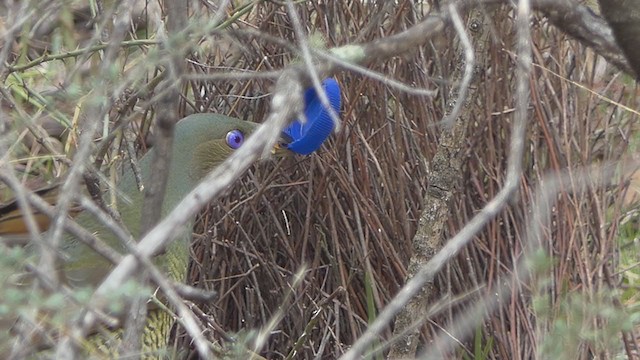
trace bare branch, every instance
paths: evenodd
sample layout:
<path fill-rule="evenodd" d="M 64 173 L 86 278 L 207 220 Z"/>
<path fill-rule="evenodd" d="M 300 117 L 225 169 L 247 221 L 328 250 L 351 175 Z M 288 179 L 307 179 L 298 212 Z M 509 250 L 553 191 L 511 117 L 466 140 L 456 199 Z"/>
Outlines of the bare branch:
<path fill-rule="evenodd" d="M 566 33 L 577 39 L 584 44 L 594 49 L 597 53 L 622 70 L 632 74 L 632 70 L 622 51 L 617 45 L 611 29 L 603 18 L 599 17 L 591 10 L 587 7 L 571 0 L 534 0 L 530 3 L 534 9 L 542 12 L 551 20 L 553 24 Z"/>

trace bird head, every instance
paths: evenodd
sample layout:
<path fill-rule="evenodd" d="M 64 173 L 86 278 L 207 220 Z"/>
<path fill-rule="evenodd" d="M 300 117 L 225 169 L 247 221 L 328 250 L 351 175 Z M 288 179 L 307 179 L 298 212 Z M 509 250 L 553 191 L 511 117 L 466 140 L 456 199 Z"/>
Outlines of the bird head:
<path fill-rule="evenodd" d="M 241 120 L 217 114 L 204 113 L 190 115 L 181 120 L 176 126 L 174 149 L 172 162 L 177 161 L 182 161 L 189 165 L 192 180 L 197 181 L 229 157 L 235 150 L 239 149 L 259 125 L 259 124 Z M 290 141 L 284 132 L 270 153 L 276 157 L 283 157 L 293 154 L 290 150 L 279 145 Z"/>

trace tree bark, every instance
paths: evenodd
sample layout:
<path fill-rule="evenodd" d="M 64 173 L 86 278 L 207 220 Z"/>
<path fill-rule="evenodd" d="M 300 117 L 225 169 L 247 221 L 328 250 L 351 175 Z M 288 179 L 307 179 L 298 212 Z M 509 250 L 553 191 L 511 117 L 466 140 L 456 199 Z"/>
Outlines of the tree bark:
<path fill-rule="evenodd" d="M 420 217 L 418 229 L 412 241 L 413 253 L 408 266 L 408 279 L 412 278 L 422 266 L 428 262 L 443 246 L 443 233 L 450 214 L 450 203 L 461 181 L 463 160 L 462 158 L 468 124 L 473 122 L 474 106 L 484 67 L 488 44 L 490 40 L 489 20 L 485 9 L 476 8 L 470 11 L 466 23 L 466 32 L 472 44 L 475 57 L 474 72 L 470 85 L 466 91 L 466 97 L 460 98 L 463 91 L 459 88 L 453 88 L 449 91 L 446 118 L 453 114 L 455 121 L 451 124 L 445 124 L 441 133 L 437 151 L 431 162 L 431 174 L 429 175 L 427 192 L 423 201 L 424 209 Z M 439 297 L 433 282 L 428 282 L 396 317 L 393 334 L 396 339 L 392 346 L 387 359 L 403 359 L 414 358 L 418 346 L 422 324 L 428 317 L 430 304 Z M 451 83 L 456 84 L 463 83 L 465 65 L 465 48 L 459 40 L 455 57 L 459 59 L 451 78 Z M 453 113 L 456 100 L 464 102 L 458 114 Z"/>
<path fill-rule="evenodd" d="M 640 2 L 636 0 L 599 0 L 602 14 L 609 24 L 613 31 L 616 40 L 618 44 L 622 49 L 627 59 L 635 73 L 636 77 L 640 77 L 640 48 L 639 44 L 640 34 Z"/>

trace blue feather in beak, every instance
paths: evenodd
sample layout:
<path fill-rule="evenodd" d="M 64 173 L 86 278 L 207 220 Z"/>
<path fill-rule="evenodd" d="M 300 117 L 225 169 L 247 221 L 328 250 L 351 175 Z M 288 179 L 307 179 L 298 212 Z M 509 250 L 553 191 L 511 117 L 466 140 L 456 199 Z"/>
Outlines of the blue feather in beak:
<path fill-rule="evenodd" d="M 299 118 L 282 131 L 292 140 L 284 146 L 288 149 L 298 154 L 307 155 L 318 149 L 329 136 L 334 128 L 334 123 L 331 118 L 329 110 L 322 105 L 320 98 L 315 89 L 312 87 L 307 89 L 304 96 L 305 102 L 305 108 L 304 113 L 307 121 L 303 124 Z M 339 85 L 335 79 L 331 78 L 327 78 L 322 83 L 322 87 L 334 111 L 339 115 L 341 104 L 341 95 Z"/>

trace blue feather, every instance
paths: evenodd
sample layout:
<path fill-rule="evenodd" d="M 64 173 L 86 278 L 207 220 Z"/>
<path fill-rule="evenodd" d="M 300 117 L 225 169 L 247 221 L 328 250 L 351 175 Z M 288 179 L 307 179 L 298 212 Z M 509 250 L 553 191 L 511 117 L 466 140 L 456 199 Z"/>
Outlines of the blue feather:
<path fill-rule="evenodd" d="M 329 136 L 333 130 L 335 124 L 331 118 L 329 110 L 323 106 L 319 96 L 313 87 L 305 90 L 305 108 L 304 112 L 307 122 L 303 124 L 299 119 L 291 123 L 284 131 L 292 140 L 286 147 L 293 152 L 303 155 L 307 155 L 318 149 Z M 322 87 L 334 111 L 339 114 L 341 103 L 340 87 L 336 80 L 332 78 L 327 78 L 322 83 Z"/>

